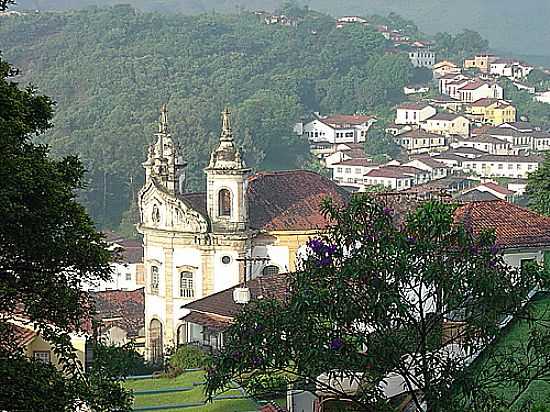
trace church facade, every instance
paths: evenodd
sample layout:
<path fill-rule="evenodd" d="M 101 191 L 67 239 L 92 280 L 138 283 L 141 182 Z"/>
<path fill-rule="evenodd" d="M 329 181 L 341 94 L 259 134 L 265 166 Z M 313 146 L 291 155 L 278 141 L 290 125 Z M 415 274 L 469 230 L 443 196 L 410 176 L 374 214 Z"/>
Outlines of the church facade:
<path fill-rule="evenodd" d="M 340 203 L 346 202 L 348 194 L 328 179 L 313 172 L 301 170 L 252 174 L 243 162 L 239 148 L 235 144 L 228 110 L 223 113 L 219 145 L 211 154 L 210 161 L 206 169 L 206 192 L 185 192 L 183 181 L 184 163 L 169 132 L 166 106 L 162 110 L 156 142 L 149 147 L 145 168 L 145 183 L 139 194 L 140 222 L 137 229 L 143 234 L 144 247 L 146 352 L 148 360 L 159 360 L 167 348 L 195 340 L 197 336 L 207 334 L 207 328 L 182 320 L 190 311 L 181 308 L 185 304 L 231 287 L 245 280 L 264 275 L 294 270 L 297 257 L 309 238 L 328 224 L 319 209 L 323 197 L 329 197 Z"/>

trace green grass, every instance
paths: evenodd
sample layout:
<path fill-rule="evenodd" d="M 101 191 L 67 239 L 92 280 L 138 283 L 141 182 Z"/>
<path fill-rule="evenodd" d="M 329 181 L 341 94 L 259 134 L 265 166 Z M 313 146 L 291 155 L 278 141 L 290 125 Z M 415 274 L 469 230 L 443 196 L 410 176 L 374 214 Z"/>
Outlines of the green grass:
<path fill-rule="evenodd" d="M 491 359 L 491 355 L 494 351 L 505 350 L 513 352 L 514 348 L 518 348 L 521 343 L 526 343 L 529 335 L 530 326 L 526 320 L 513 321 L 503 330 L 503 334 L 497 338 L 488 352 L 483 354 L 476 360 L 472 366 L 472 372 L 475 373 L 482 368 L 491 367 L 491 363 L 495 359 Z M 522 406 L 527 401 L 531 401 L 535 402 L 548 401 L 550 398 L 550 383 L 537 381 L 532 383 L 519 399 L 513 404 L 511 410 L 516 411 L 522 411 Z M 533 316 L 544 320 L 546 325 L 550 322 L 550 293 L 538 293 L 530 304 Z M 511 401 L 515 392 L 513 387 L 509 383 L 503 382 L 493 388 L 495 394 L 499 397 Z"/>
<path fill-rule="evenodd" d="M 204 385 L 199 385 L 188 391 L 169 393 L 138 395 L 134 395 L 134 407 L 156 406 L 199 402 L 204 401 L 205 397 L 204 392 Z M 152 390 L 182 387 L 189 387 L 196 383 L 204 382 L 204 372 L 201 371 L 185 373 L 175 378 L 161 378 L 138 380 L 129 380 L 125 383 L 125 387 L 134 391 Z M 165 410 L 165 412 L 187 411 L 192 412 L 233 412 L 254 411 L 258 409 L 256 403 L 248 399 L 237 399 L 233 400 L 217 400 L 212 403 L 201 406 L 178 409 Z M 223 393 L 222 395 L 239 395 L 242 393 L 236 389 L 232 389 Z"/>

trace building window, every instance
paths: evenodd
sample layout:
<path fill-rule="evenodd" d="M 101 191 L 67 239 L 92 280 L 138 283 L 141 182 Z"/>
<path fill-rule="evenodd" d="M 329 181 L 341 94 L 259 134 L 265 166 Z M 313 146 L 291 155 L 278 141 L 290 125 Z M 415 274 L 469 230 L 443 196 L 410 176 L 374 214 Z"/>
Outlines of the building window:
<path fill-rule="evenodd" d="M 223 264 L 227 265 L 228 264 L 231 262 L 231 257 L 226 255 L 224 256 L 223 256 L 221 260 Z"/>
<path fill-rule="evenodd" d="M 33 351 L 33 358 L 38 361 L 47 364 L 51 362 L 50 351 Z"/>
<path fill-rule="evenodd" d="M 156 319 L 152 319 L 149 325 L 149 359 L 152 363 L 157 364 L 162 361 L 163 357 L 163 332 L 162 323 Z"/>
<path fill-rule="evenodd" d="M 126 281 L 130 281 L 132 280 L 132 276 L 131 272 L 127 272 L 125 277 L 126 279 Z"/>
<path fill-rule="evenodd" d="M 185 345 L 188 341 L 187 332 L 187 323 L 182 323 L 184 324 L 179 325 L 177 329 L 177 346 Z"/>
<path fill-rule="evenodd" d="M 230 217 L 231 215 L 231 192 L 227 189 L 221 189 L 218 194 L 219 216 L 223 216 Z"/>
<path fill-rule="evenodd" d="M 185 271 L 180 273 L 180 296 L 186 298 L 193 298 L 194 296 L 193 279 L 193 275 L 191 272 Z"/>
<path fill-rule="evenodd" d="M 337 167 L 336 171 L 338 172 L 336 173 L 342 173 L 342 167 Z"/>
<path fill-rule="evenodd" d="M 279 273 L 279 269 L 277 266 L 273 265 L 267 265 L 269 266 L 265 266 L 262 271 L 262 276 L 271 276 L 276 275 Z"/>
<path fill-rule="evenodd" d="M 158 293 L 159 285 L 159 270 L 158 266 L 151 266 L 151 276 L 150 283 L 151 293 Z"/>
<path fill-rule="evenodd" d="M 346 174 L 350 174 L 352 173 L 352 169 L 350 168 L 346 168 L 345 171 Z"/>

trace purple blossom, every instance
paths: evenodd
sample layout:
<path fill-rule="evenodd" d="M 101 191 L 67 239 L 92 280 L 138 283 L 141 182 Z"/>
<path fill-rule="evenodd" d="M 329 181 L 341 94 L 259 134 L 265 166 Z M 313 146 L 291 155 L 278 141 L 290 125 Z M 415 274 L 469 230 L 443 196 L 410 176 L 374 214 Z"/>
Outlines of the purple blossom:
<path fill-rule="evenodd" d="M 252 359 L 252 363 L 254 367 L 256 367 L 260 366 L 263 362 L 262 358 L 258 357 L 259 356 L 254 356 Z"/>
<path fill-rule="evenodd" d="M 234 351 L 232 354 L 232 358 L 237 361 L 241 359 L 242 355 L 243 354 L 239 351 Z"/>
<path fill-rule="evenodd" d="M 322 257 L 318 262 L 318 266 L 320 267 L 324 267 L 329 266 L 332 264 L 332 258 L 327 256 L 326 257 Z"/>
<path fill-rule="evenodd" d="M 415 237 L 407 237 L 406 240 L 407 243 L 413 245 L 411 244 L 416 244 L 416 240 L 417 241 Z"/>
<path fill-rule="evenodd" d="M 500 248 L 496 245 L 492 245 L 490 250 L 491 254 L 495 255 L 499 253 L 500 252 Z"/>
<path fill-rule="evenodd" d="M 344 343 L 343 342 L 341 338 L 337 337 L 335 338 L 333 338 L 330 343 L 330 349 L 335 351 L 340 350 L 343 346 Z"/>
<path fill-rule="evenodd" d="M 334 244 L 325 244 L 322 240 L 318 239 L 312 239 L 308 241 L 307 245 L 316 257 L 318 266 L 323 267 L 331 265 L 333 262 L 333 256 L 337 251 L 337 246 Z"/>
<path fill-rule="evenodd" d="M 393 209 L 392 209 L 388 207 L 384 207 L 383 212 L 385 215 L 390 216 L 393 214 Z"/>
<path fill-rule="evenodd" d="M 260 333 L 264 330 L 264 326 L 260 324 L 258 324 L 257 326 L 256 324 L 255 331 L 256 333 Z"/>
<path fill-rule="evenodd" d="M 479 250 L 477 246 L 476 245 L 472 245 L 469 250 L 471 254 L 477 254 Z"/>

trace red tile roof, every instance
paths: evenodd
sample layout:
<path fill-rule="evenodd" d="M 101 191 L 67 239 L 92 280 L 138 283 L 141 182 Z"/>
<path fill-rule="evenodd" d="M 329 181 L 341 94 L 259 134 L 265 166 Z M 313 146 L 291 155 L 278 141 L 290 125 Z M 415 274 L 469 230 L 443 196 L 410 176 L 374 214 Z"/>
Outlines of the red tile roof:
<path fill-rule="evenodd" d="M 256 174 L 249 179 L 248 189 L 247 193 L 248 197 L 250 214 L 250 224 L 252 228 L 270 231 L 297 231 L 322 229 L 329 223 L 320 211 L 320 206 L 324 198 L 331 198 L 337 203 L 342 205 L 348 202 L 350 194 L 329 179 L 311 171 L 301 170 L 293 171 L 265 172 Z"/>
<path fill-rule="evenodd" d="M 407 178 L 411 178 L 410 174 L 402 170 L 398 167 L 382 167 L 384 168 L 374 169 L 370 171 L 363 176 L 368 177 L 392 178 L 396 179 Z"/>
<path fill-rule="evenodd" d="M 487 182 L 480 185 L 481 186 L 485 187 L 491 190 L 502 194 L 508 196 L 515 194 L 515 192 L 501 186 L 493 182 Z"/>
<path fill-rule="evenodd" d="M 23 347 L 30 343 L 34 338 L 38 336 L 38 334 L 32 330 L 27 328 L 21 327 L 17 325 L 13 324 L 9 324 L 9 328 L 11 329 L 13 334 L 14 340 L 18 347 Z"/>
<path fill-rule="evenodd" d="M 145 326 L 144 313 L 144 287 L 134 291 L 112 290 L 97 292 L 91 292 L 90 295 L 95 304 L 96 313 L 95 318 L 108 326 L 116 325 L 127 332 L 129 336 L 137 336 L 142 328 Z"/>
<path fill-rule="evenodd" d="M 484 230 L 495 230 L 496 236 L 496 244 L 501 247 L 508 248 L 535 247 L 550 247 L 550 217 L 543 216 L 529 210 L 505 201 L 504 200 L 485 202 L 472 202 L 458 208 L 455 213 L 455 221 L 463 223 L 475 236 Z"/>
<path fill-rule="evenodd" d="M 460 88 L 460 90 L 475 90 L 483 86 L 488 84 L 489 83 L 480 80 L 476 80 L 469 82 Z"/>
<path fill-rule="evenodd" d="M 351 158 L 353 159 L 342 160 L 344 161 L 334 164 L 332 165 L 335 166 L 353 166 L 370 167 L 374 167 L 380 164 L 370 160 L 367 158 Z"/>
<path fill-rule="evenodd" d="M 197 300 L 182 306 L 182 308 L 197 312 L 209 314 L 214 314 L 226 318 L 232 318 L 238 314 L 242 309 L 242 304 L 235 303 L 233 299 L 233 290 L 238 287 L 242 287 L 245 285 L 241 283 L 232 287 Z M 261 297 L 266 297 L 283 300 L 288 293 L 288 274 L 277 274 L 279 275 L 265 276 L 256 278 L 247 282 L 247 286 L 250 290 L 252 301 Z"/>
<path fill-rule="evenodd" d="M 398 108 L 396 109 L 413 110 L 421 110 L 425 108 L 430 106 L 430 105 L 424 102 L 405 102 L 396 107 Z"/>
<path fill-rule="evenodd" d="M 328 222 L 319 210 L 322 200 L 328 197 L 340 204 L 345 204 L 351 195 L 329 179 L 314 172 L 303 170 L 262 172 L 249 177 L 248 182 L 247 196 L 249 204 L 249 212 L 250 224 L 253 229 L 272 231 L 292 231 L 315 230 L 325 228 Z M 207 218 L 206 193 L 187 193 L 179 195 L 180 199 Z"/>

